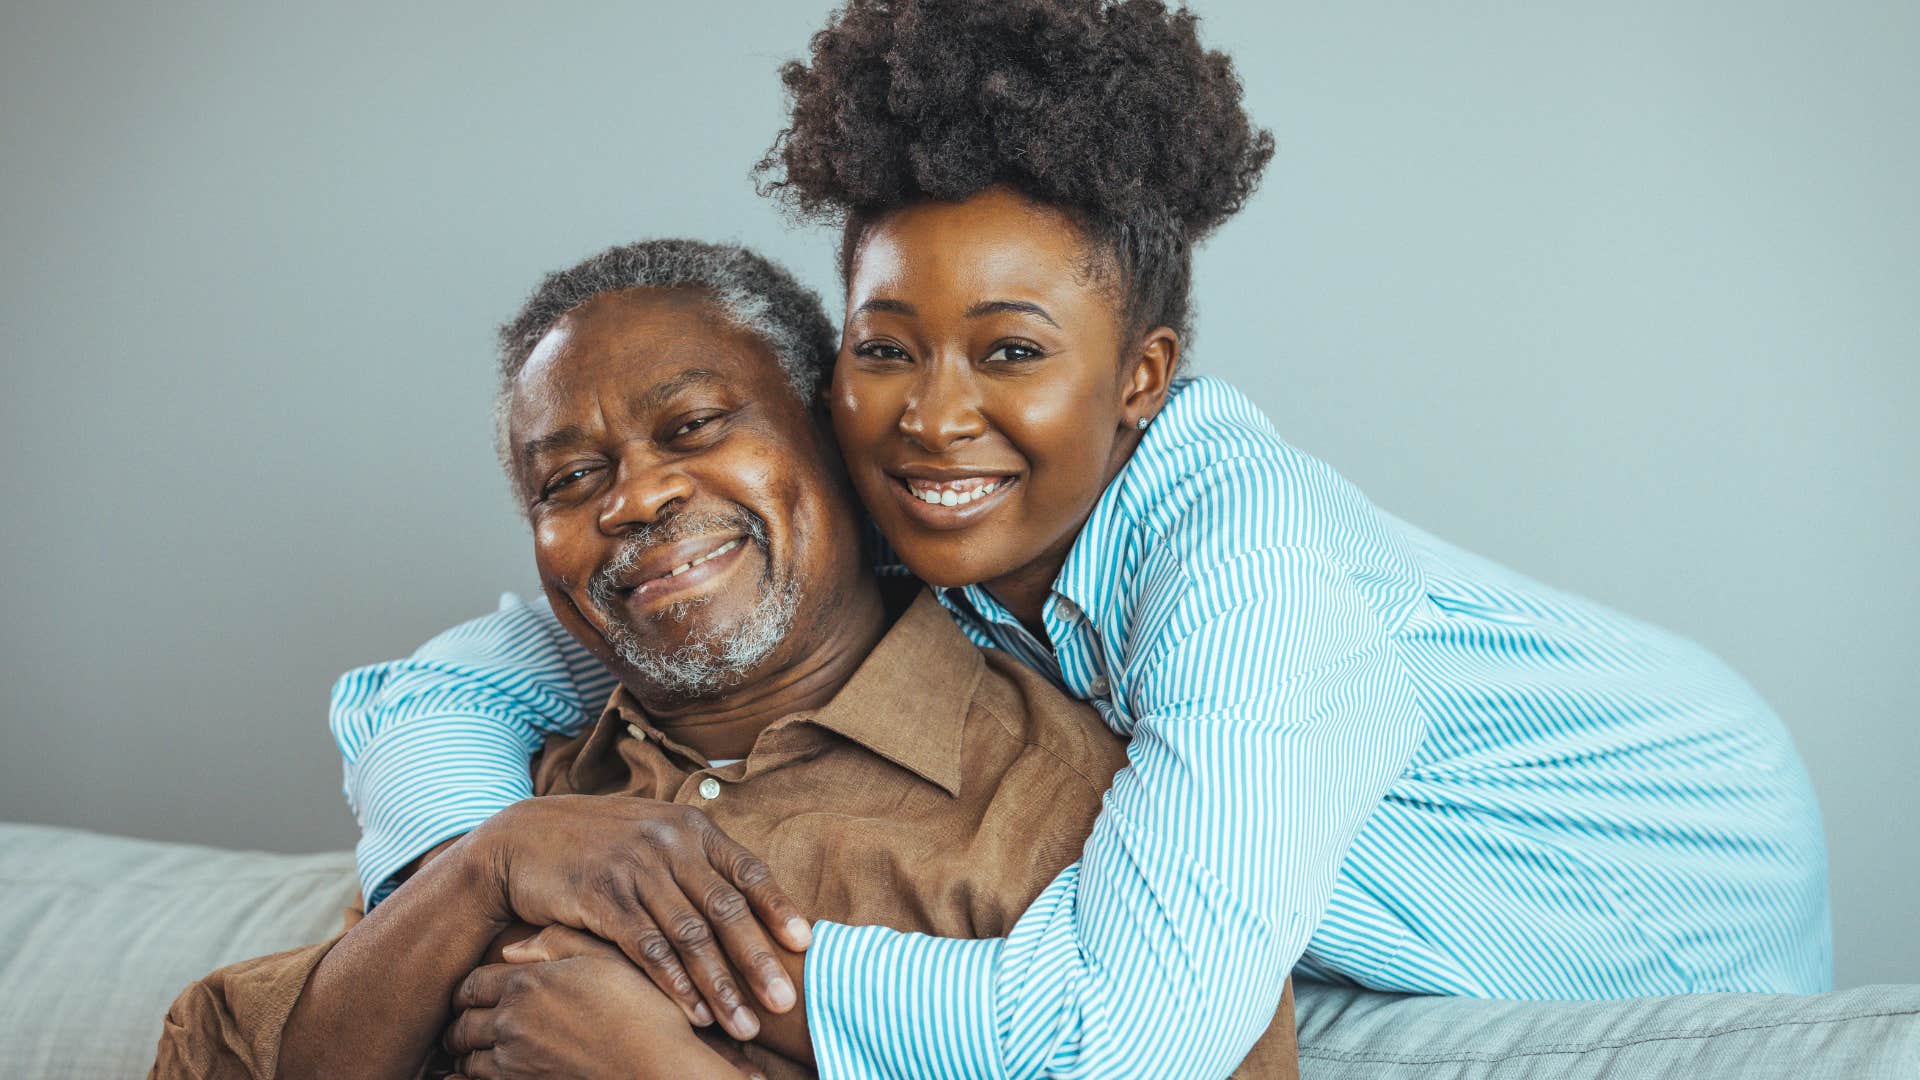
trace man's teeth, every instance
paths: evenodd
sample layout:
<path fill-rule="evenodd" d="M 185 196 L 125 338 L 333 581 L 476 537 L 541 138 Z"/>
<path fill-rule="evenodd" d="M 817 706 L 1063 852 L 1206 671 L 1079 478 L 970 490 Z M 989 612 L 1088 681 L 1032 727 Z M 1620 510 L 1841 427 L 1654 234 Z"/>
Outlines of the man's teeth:
<path fill-rule="evenodd" d="M 991 495 L 1000 485 L 1000 480 L 984 481 L 971 479 L 945 483 L 937 483 L 914 480 L 907 481 L 910 494 L 926 503 L 951 507 L 965 505 Z"/>
<path fill-rule="evenodd" d="M 690 569 L 720 556 L 734 549 L 742 542 L 737 538 L 688 563 L 681 564 L 662 576 L 668 578 L 682 574 Z"/>

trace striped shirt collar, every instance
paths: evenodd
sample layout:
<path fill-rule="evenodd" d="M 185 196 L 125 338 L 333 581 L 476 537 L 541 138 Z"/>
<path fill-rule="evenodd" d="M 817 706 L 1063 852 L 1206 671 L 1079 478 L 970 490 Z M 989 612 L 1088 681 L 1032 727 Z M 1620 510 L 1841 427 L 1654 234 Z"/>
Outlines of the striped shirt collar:
<path fill-rule="evenodd" d="M 1162 428 L 1157 419 L 1101 495 L 1082 526 L 1055 581 L 1045 610 L 1049 633 L 1057 637 L 1061 619 L 1071 623 L 1076 609 L 1097 629 L 1115 627 L 1115 606 L 1123 590 L 1119 586 L 1132 577 L 1140 552 L 1130 539 L 1141 508 L 1155 497 L 1153 473 L 1137 465 Z M 932 590 L 945 607 L 997 640 L 1005 633 L 1018 631 L 1018 621 L 979 584 Z M 1174 382 L 1163 417 L 1177 413 L 1173 404 L 1192 378 L 1181 378 Z M 887 562 L 898 562 L 890 550 L 886 552 Z"/>

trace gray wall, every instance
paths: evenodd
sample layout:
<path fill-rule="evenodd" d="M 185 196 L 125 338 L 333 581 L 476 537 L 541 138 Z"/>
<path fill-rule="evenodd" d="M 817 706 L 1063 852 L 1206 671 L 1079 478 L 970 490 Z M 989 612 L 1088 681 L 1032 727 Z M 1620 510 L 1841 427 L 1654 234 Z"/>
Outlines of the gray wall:
<path fill-rule="evenodd" d="M 773 64 L 800 50 L 824 3 L 504 5 L 484 16 L 468 5 L 9 4 L 0 16 L 0 329 L 5 329 L 0 546 L 8 557 L 0 647 L 0 817 L 293 851 L 346 845 L 353 835 L 323 717 L 329 680 L 344 667 L 397 654 L 530 580 L 527 543 L 494 472 L 486 424 L 491 332 L 541 273 L 607 243 L 663 232 L 743 239 L 788 262 L 832 296 L 828 237 L 786 230 L 744 176 L 782 116 Z M 1912 2 L 1472 5 L 1305 4 L 1202 2 L 1211 41 L 1231 49 L 1280 152 L 1259 198 L 1200 258 L 1200 366 L 1249 388 L 1293 441 L 1331 460 L 1387 508 L 1471 548 L 1702 639 L 1749 675 L 1779 709 L 1810 763 L 1828 816 L 1842 984 L 1920 979 L 1913 824 L 1920 816 L 1913 619 L 1920 594 L 1920 198 L 1913 51 L 1920 11 Z"/>

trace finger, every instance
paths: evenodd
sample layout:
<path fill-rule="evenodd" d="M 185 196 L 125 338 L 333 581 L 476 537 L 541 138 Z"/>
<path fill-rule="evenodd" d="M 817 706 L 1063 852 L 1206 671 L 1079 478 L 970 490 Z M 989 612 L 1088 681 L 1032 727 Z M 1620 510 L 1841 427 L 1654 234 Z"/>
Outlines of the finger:
<path fill-rule="evenodd" d="M 782 1013 L 791 1009 L 797 1001 L 796 991 L 763 927 L 753 914 L 745 897 L 724 879 L 710 871 L 692 871 L 682 883 L 689 896 L 697 898 L 733 969 L 746 979 L 755 996 L 773 1012 Z"/>
<path fill-rule="evenodd" d="M 742 894 L 761 923 L 773 933 L 787 949 L 802 952 L 812 943 L 811 925 L 800 913 L 799 907 L 778 883 L 767 865 L 716 827 L 707 831 L 706 844 L 711 865 Z"/>
<path fill-rule="evenodd" d="M 499 1010 L 490 1008 L 464 1010 L 458 1015 L 442 1036 L 442 1044 L 448 1053 L 458 1057 L 462 1055 L 494 1047 L 498 1040 Z"/>
<path fill-rule="evenodd" d="M 474 1080 L 503 1080 L 505 1074 L 498 1068 L 495 1050 L 486 1049 L 471 1053 L 459 1059 L 458 1068 L 460 1073 Z"/>
<path fill-rule="evenodd" d="M 517 969 L 513 964 L 494 964 L 476 968 L 465 978 L 456 990 L 452 1004 L 457 1011 L 478 1008 L 488 1008 L 498 1005 L 504 995 L 507 982 Z"/>
<path fill-rule="evenodd" d="M 503 958 L 512 963 L 529 963 L 565 959 L 583 956 L 616 956 L 624 958 L 619 949 L 595 935 L 565 925 L 552 925 L 543 929 L 533 937 L 510 944 L 503 949 Z"/>
<path fill-rule="evenodd" d="M 731 1039 L 703 1032 L 700 1037 L 712 1050 L 748 1080 L 766 1080 L 766 1075 L 746 1055 L 742 1046 Z"/>
<path fill-rule="evenodd" d="M 715 1016 L 692 978 L 681 963 L 673 945 L 646 911 L 645 903 L 636 893 L 629 902 L 631 907 L 622 907 L 603 920 L 603 924 L 616 932 L 606 935 L 634 964 L 642 969 L 660 990 L 676 1003 L 694 1026 L 703 1027 L 713 1024 Z"/>
<path fill-rule="evenodd" d="M 759 1032 L 759 1019 L 748 1009 L 732 970 L 725 960 L 706 916 L 690 904 L 680 882 L 671 879 L 665 886 L 647 889 L 648 908 L 704 999 L 712 1008 L 712 1014 L 728 1034 L 738 1039 L 752 1040 Z"/>

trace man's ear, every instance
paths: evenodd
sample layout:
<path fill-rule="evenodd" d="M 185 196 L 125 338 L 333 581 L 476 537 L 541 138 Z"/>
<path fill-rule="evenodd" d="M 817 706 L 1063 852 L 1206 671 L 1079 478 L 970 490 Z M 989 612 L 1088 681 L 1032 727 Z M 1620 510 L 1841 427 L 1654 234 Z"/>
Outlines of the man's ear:
<path fill-rule="evenodd" d="M 1169 327 L 1159 326 L 1147 331 L 1139 340 L 1130 354 L 1131 366 L 1123 382 L 1121 421 L 1127 427 L 1143 427 L 1142 420 L 1150 421 L 1164 406 L 1174 372 L 1178 366 L 1181 344 L 1179 335 Z"/>

